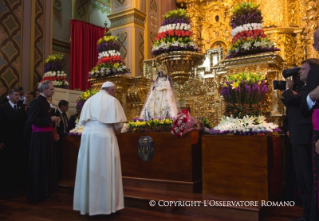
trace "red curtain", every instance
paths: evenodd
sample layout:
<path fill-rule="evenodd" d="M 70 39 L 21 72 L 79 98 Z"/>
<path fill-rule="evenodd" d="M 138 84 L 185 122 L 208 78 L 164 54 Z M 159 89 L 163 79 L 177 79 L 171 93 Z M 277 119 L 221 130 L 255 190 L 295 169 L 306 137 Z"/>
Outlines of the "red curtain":
<path fill-rule="evenodd" d="M 104 28 L 100 27 L 81 21 L 75 20 L 71 20 L 71 41 L 70 64 L 70 89 L 79 89 L 84 91 L 91 87 L 88 81 L 88 74 L 91 69 L 95 66 L 98 60 L 97 42 L 103 36 L 104 32 Z"/>

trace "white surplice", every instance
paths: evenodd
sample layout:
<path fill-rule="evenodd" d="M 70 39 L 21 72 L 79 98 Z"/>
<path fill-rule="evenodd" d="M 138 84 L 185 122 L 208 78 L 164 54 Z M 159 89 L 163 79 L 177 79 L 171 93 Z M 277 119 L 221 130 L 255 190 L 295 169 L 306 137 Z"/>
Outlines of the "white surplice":
<path fill-rule="evenodd" d="M 122 107 L 119 101 L 115 98 L 111 96 L 104 91 L 101 91 L 87 100 L 82 110 L 79 124 L 84 125 L 78 157 L 75 186 L 74 191 L 74 200 L 73 209 L 79 211 L 83 215 L 87 214 L 92 215 L 116 213 L 115 212 L 124 208 L 124 201 L 121 168 L 119 149 L 116 136 L 115 131 L 122 127 L 123 123 L 127 121 Z"/>

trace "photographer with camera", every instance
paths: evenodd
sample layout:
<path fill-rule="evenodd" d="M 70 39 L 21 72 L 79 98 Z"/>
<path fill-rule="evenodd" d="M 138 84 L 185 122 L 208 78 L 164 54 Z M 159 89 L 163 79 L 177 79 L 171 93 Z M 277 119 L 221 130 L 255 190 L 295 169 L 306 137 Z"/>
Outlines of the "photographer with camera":
<path fill-rule="evenodd" d="M 286 89 L 282 95 L 282 101 L 287 108 L 287 113 L 289 132 L 289 138 L 293 151 L 293 157 L 295 165 L 296 177 L 298 187 L 303 205 L 303 214 L 301 218 L 297 221 L 310 220 L 310 216 L 312 195 L 312 188 L 313 180 L 311 158 L 312 134 L 312 126 L 311 117 L 309 116 L 304 117 L 301 112 L 300 107 L 304 93 L 306 92 L 307 85 L 306 84 L 309 70 L 319 64 L 319 59 L 307 59 L 302 62 L 302 65 L 299 71 L 295 73 L 291 72 L 294 80 L 287 79 L 286 84 Z M 294 85 L 300 83 L 304 85 L 295 89 Z M 285 70 L 283 73 L 284 76 L 289 70 Z M 298 73 L 300 77 L 300 81 L 298 78 Z M 296 68 L 290 70 L 297 70 Z"/>

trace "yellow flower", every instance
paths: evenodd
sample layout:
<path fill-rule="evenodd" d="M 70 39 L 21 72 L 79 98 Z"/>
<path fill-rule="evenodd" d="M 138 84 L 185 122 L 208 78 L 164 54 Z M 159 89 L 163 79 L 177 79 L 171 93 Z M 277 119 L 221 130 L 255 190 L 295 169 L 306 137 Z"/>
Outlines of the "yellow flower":
<path fill-rule="evenodd" d="M 232 85 L 232 89 L 234 89 L 238 87 L 239 87 L 239 81 L 236 82 L 232 83 L 234 84 L 230 84 Z"/>
<path fill-rule="evenodd" d="M 119 65 L 119 63 L 116 63 L 112 66 L 115 68 L 117 68 Z"/>

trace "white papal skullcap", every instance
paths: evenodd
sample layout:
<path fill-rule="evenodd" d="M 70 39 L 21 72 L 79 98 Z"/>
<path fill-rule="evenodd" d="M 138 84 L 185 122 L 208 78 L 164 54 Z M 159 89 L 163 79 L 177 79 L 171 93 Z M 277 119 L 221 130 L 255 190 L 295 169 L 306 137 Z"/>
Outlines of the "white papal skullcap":
<path fill-rule="evenodd" d="M 102 86 L 102 88 L 113 87 L 115 87 L 115 84 L 109 81 L 105 82 Z"/>

